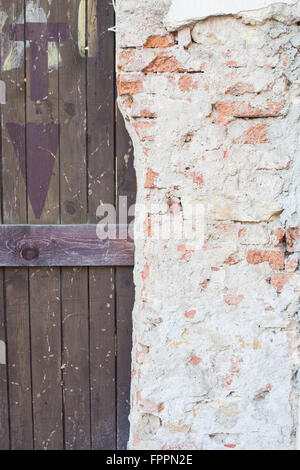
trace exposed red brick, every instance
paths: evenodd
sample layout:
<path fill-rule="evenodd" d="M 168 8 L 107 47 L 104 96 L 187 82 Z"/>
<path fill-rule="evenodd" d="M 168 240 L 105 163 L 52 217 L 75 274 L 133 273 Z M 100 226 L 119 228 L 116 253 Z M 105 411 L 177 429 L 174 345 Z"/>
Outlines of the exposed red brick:
<path fill-rule="evenodd" d="M 244 134 L 235 140 L 235 143 L 246 144 L 260 144 L 267 143 L 268 141 L 267 134 L 266 134 L 268 126 L 267 124 L 258 124 L 251 127 L 246 132 L 245 130 Z"/>
<path fill-rule="evenodd" d="M 139 138 L 142 142 L 155 140 L 154 139 L 153 135 L 149 135 L 148 130 L 156 125 L 156 122 L 142 121 L 137 121 L 139 122 L 135 122 L 132 124 Z"/>
<path fill-rule="evenodd" d="M 170 213 L 174 215 L 178 214 L 181 210 L 181 206 L 179 202 L 175 200 L 171 199 L 169 199 L 168 202 L 169 213 Z"/>
<path fill-rule="evenodd" d="M 147 118 L 152 119 L 157 118 L 157 114 L 152 112 L 148 109 L 141 109 L 139 113 L 139 116 L 137 116 L 143 118 Z"/>
<path fill-rule="evenodd" d="M 291 259 L 287 258 L 285 261 L 285 268 L 286 272 L 292 273 L 297 271 L 299 264 L 299 263 L 298 259 Z"/>
<path fill-rule="evenodd" d="M 184 245 L 180 245 L 177 247 L 178 251 L 183 253 L 181 257 L 181 260 L 185 260 L 189 261 L 191 258 L 192 252 L 193 254 L 195 250 L 194 247 L 186 245 L 182 244 Z"/>
<path fill-rule="evenodd" d="M 259 118 L 274 117 L 278 117 L 283 108 L 283 106 L 279 103 L 269 103 L 262 107 L 253 106 L 249 103 L 245 102 L 232 102 L 228 101 L 226 102 L 219 102 L 216 107 L 218 115 L 217 123 L 228 124 L 232 118 Z"/>
<path fill-rule="evenodd" d="M 184 315 L 187 319 L 192 319 L 194 318 L 196 314 L 196 310 L 192 310 L 190 311 L 186 311 Z"/>
<path fill-rule="evenodd" d="M 119 95 L 122 96 L 127 94 L 131 95 L 139 93 L 143 90 L 143 84 L 141 79 L 138 79 L 134 77 L 130 77 L 122 75 L 119 75 L 118 78 L 117 82 L 118 90 Z"/>
<path fill-rule="evenodd" d="M 155 35 L 149 36 L 144 44 L 145 49 L 146 48 L 166 48 L 174 45 L 175 43 L 175 39 L 174 34 L 170 34 L 166 35 Z"/>
<path fill-rule="evenodd" d="M 123 51 L 119 54 L 118 61 L 118 70 L 122 71 L 126 65 L 128 65 L 130 61 L 134 58 L 134 51 L 130 50 L 125 50 L 127 51 Z"/>
<path fill-rule="evenodd" d="M 286 233 L 284 229 L 280 227 L 277 228 L 271 232 L 271 234 L 274 240 L 274 246 L 278 246 L 283 242 L 284 238 L 284 237 Z"/>
<path fill-rule="evenodd" d="M 188 75 L 183 75 L 185 76 L 180 77 L 178 84 L 179 84 L 179 88 L 184 92 L 189 91 L 193 89 L 197 89 L 198 88 L 198 84 L 195 82 L 193 82 L 193 80 L 192 76 Z"/>
<path fill-rule="evenodd" d="M 159 175 L 160 174 L 154 171 L 150 168 L 147 171 L 146 175 L 145 188 L 147 188 L 151 189 L 156 187 L 156 179 Z"/>
<path fill-rule="evenodd" d="M 224 447 L 232 449 L 236 448 L 236 444 L 224 444 Z"/>
<path fill-rule="evenodd" d="M 260 264 L 264 262 L 268 262 L 271 268 L 275 270 L 284 270 L 285 254 L 286 253 L 278 251 L 260 250 L 249 250 L 247 254 L 247 263 L 255 265 Z"/>
<path fill-rule="evenodd" d="M 246 83 L 242 82 L 239 82 L 227 89 L 226 94 L 229 94 L 235 96 L 240 96 L 247 93 L 254 93 L 255 91 L 254 86 L 251 84 Z"/>
<path fill-rule="evenodd" d="M 224 264 L 233 265 L 237 264 L 239 260 L 238 255 L 238 253 L 236 252 L 234 253 L 232 253 L 224 262 Z"/>
<path fill-rule="evenodd" d="M 192 355 L 189 360 L 189 363 L 195 366 L 199 365 L 200 364 L 202 360 L 197 356 Z"/>
<path fill-rule="evenodd" d="M 236 61 L 228 61 L 227 64 L 227 66 L 231 68 L 235 68 L 239 66 L 238 65 Z"/>
<path fill-rule="evenodd" d="M 293 228 L 288 230 L 287 231 L 286 236 L 287 250 L 291 253 L 293 253 L 297 251 L 300 251 L 300 228 Z"/>
<path fill-rule="evenodd" d="M 280 293 L 284 287 L 289 281 L 293 275 L 292 274 L 284 273 L 280 273 L 282 274 L 277 274 L 272 277 L 271 283 L 273 287 L 277 292 L 278 293 Z"/>
<path fill-rule="evenodd" d="M 148 216 L 144 222 L 144 233 L 146 237 L 151 238 L 153 234 L 152 231 L 152 227 L 151 218 L 149 217 Z"/>
<path fill-rule="evenodd" d="M 176 58 L 172 56 L 168 56 L 159 54 L 155 59 L 150 62 L 142 71 L 145 73 L 164 73 L 168 72 L 173 73 L 178 73 L 185 72 L 185 68 L 178 62 Z"/>
<path fill-rule="evenodd" d="M 155 412 L 159 412 L 163 410 L 164 404 L 162 403 L 157 403 L 153 400 L 149 398 L 144 398 L 142 397 L 140 392 L 138 392 L 137 395 L 137 400 L 139 404 L 140 408 L 141 408 L 146 412 L 151 413 Z"/>
<path fill-rule="evenodd" d="M 159 403 L 158 407 L 158 411 L 159 413 L 163 411 L 164 409 L 164 403 Z"/>
<path fill-rule="evenodd" d="M 243 301 L 244 297 L 243 295 L 225 295 L 224 297 L 225 303 L 231 306 L 236 306 L 240 304 Z"/>
<path fill-rule="evenodd" d="M 143 271 L 142 272 L 142 278 L 144 282 L 149 276 L 150 272 L 150 268 L 148 264 L 147 263 L 144 267 Z"/>
<path fill-rule="evenodd" d="M 203 186 L 204 184 L 204 179 L 202 174 L 196 172 L 192 172 L 189 170 L 184 170 L 186 171 L 178 172 L 177 173 L 177 174 L 181 174 L 185 176 L 185 178 L 194 180 L 193 181 L 193 183 L 199 186 Z"/>

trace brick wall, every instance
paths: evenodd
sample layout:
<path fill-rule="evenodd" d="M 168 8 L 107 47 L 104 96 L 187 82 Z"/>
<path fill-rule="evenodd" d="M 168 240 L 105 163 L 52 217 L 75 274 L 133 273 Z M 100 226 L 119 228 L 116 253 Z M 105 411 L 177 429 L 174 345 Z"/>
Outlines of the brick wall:
<path fill-rule="evenodd" d="M 300 285 L 299 261 L 300 245 L 300 26 L 293 20 L 280 22 L 270 19 L 256 22 L 230 16 L 210 18 L 176 32 L 166 31 L 163 21 L 170 5 L 170 0 L 120 0 L 117 26 L 118 55 L 117 59 L 119 104 L 135 147 L 135 163 L 138 181 L 138 203 L 147 208 L 137 210 L 137 226 L 142 227 L 146 238 L 137 237 L 136 244 L 134 331 L 130 449 L 284 449 L 296 447 L 298 422 L 299 325 L 298 320 Z M 205 206 L 204 242 L 181 239 L 159 239 L 154 236 L 156 225 L 163 224 L 165 216 L 184 220 L 186 211 L 194 202 Z"/>

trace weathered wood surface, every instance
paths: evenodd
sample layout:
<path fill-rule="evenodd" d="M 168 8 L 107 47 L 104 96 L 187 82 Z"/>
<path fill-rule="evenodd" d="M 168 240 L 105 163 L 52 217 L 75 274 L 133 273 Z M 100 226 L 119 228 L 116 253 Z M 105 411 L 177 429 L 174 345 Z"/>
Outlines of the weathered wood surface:
<path fill-rule="evenodd" d="M 61 199 L 60 203 L 62 224 L 82 224 L 88 222 L 88 208 L 87 204 L 88 194 L 87 159 L 87 124 L 88 118 L 86 110 L 87 92 L 87 82 L 86 73 L 87 65 L 85 48 L 80 54 L 78 41 L 81 27 L 78 20 L 85 11 L 86 7 L 80 0 L 73 0 L 69 2 L 60 2 L 60 23 L 68 19 L 69 35 L 67 40 L 60 44 L 61 64 L 59 68 L 59 99 L 60 107 L 59 111 L 60 129 L 60 183 Z M 88 267 L 73 267 L 61 269 L 62 333 L 63 337 L 62 354 L 62 385 L 64 414 L 65 446 L 66 450 L 89 450 L 91 439 L 90 432 L 90 365 L 89 324 L 89 298 Z M 85 30 L 83 34 L 85 41 Z M 93 257 L 91 252 L 89 258 Z"/>
<path fill-rule="evenodd" d="M 132 266 L 134 262 L 134 246 L 132 240 L 99 240 L 96 233 L 97 207 L 102 204 L 115 204 L 118 195 L 129 196 L 129 206 L 135 199 L 135 185 L 132 158 L 128 161 L 128 136 L 121 120 L 116 116 L 115 95 L 115 53 L 114 34 L 107 30 L 115 24 L 113 5 L 110 0 L 0 0 L 0 9 L 8 16 L 0 33 L 1 47 L 1 77 L 6 87 L 6 104 L 1 106 L 2 135 L 1 140 L 2 191 L 0 237 L 0 297 L 0 340 L 5 342 L 7 364 L 0 364 L 0 449 L 125 449 L 128 435 L 131 329 L 131 314 L 133 299 Z"/>
<path fill-rule="evenodd" d="M 2 137 L 1 141 L 2 153 L 2 224 L 26 224 L 28 220 L 27 194 L 27 183 L 22 172 L 21 163 L 15 150 L 18 142 L 26 140 L 25 130 L 26 114 L 26 83 L 24 79 L 26 75 L 25 42 L 21 41 L 17 44 L 9 40 L 10 27 L 24 17 L 24 0 L 2 0 L 1 9 L 8 15 L 2 31 L 1 40 L 1 78 L 6 83 L 7 103 L 1 107 Z M 16 268 L 6 268 L 4 272 L 4 284 L 5 316 L 7 335 L 7 366 L 9 401 L 8 413 L 9 417 L 10 449 L 15 450 L 33 450 L 33 428 L 31 356 L 30 306 L 29 297 L 29 274 L 28 269 Z M 14 139 L 9 133 L 9 123 L 19 124 L 19 131 Z"/>
<path fill-rule="evenodd" d="M 9 450 L 10 446 L 9 424 L 8 403 L 8 381 L 6 363 L 7 363 L 6 352 L 6 343 L 7 345 L 6 336 L 5 314 L 4 307 L 4 289 L 3 280 L 4 270 L 0 270 L 0 287 L 2 294 L 0 300 L 0 449 Z"/>
<path fill-rule="evenodd" d="M 107 34 L 108 28 L 114 24 L 114 12 L 109 2 L 102 1 L 88 0 L 87 5 L 87 24 L 88 28 L 87 45 L 88 49 L 87 70 L 87 143 L 89 224 L 98 222 L 96 214 L 97 208 L 101 203 L 114 205 L 116 196 L 115 175 L 115 134 L 114 55 L 114 36 Z M 116 360 L 115 355 L 116 320 L 115 303 L 115 268 L 109 267 L 89 267 L 90 301 L 89 305 L 90 325 L 91 393 L 91 447 L 95 450 L 116 449 L 116 393 L 117 381 L 115 364 Z"/>
<path fill-rule="evenodd" d="M 132 240 L 114 239 L 100 240 L 97 236 L 97 225 L 91 225 L 66 226 L 62 225 L 42 226 L 28 225 L 2 225 L 0 228 L 0 266 L 5 266 L 9 267 L 18 266 L 132 266 L 134 262 L 134 244 Z"/>

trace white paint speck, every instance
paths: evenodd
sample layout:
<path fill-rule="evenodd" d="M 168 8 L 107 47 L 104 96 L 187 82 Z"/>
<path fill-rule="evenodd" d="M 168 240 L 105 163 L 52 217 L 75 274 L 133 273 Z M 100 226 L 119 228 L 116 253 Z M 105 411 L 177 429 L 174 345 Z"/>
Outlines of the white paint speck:
<path fill-rule="evenodd" d="M 6 363 L 6 346 L 4 342 L 5 341 L 0 341 L 0 365 L 5 365 Z"/>

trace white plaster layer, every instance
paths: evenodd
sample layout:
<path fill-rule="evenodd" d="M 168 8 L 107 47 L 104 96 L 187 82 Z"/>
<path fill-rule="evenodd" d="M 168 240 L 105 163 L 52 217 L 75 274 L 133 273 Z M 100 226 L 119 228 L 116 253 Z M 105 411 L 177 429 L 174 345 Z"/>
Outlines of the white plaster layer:
<path fill-rule="evenodd" d="M 191 23 L 214 16 L 234 15 L 247 16 L 247 12 L 253 12 L 259 10 L 257 13 L 257 19 L 261 18 L 266 19 L 265 12 L 260 10 L 267 9 L 267 14 L 270 18 L 274 14 L 279 13 L 286 5 L 294 5 L 298 2 L 295 0 L 287 0 L 279 2 L 268 0 L 225 0 L 227 1 L 213 0 L 208 1 L 202 0 L 173 0 L 169 11 L 165 19 L 165 24 L 168 29 L 173 31 L 181 28 Z"/>
<path fill-rule="evenodd" d="M 146 240 L 136 239 L 135 283 L 136 299 L 133 315 L 133 333 L 130 449 L 293 449 L 297 447 L 296 437 L 299 426 L 299 385 L 297 377 L 299 367 L 300 243 L 300 141 L 300 28 L 294 21 L 280 22 L 271 18 L 256 25 L 232 16 L 211 17 L 196 23 L 191 29 L 193 43 L 168 33 L 162 21 L 172 2 L 165 0 L 145 0 L 141 9 L 139 0 L 123 0 L 119 6 L 117 27 L 119 104 L 134 145 L 138 187 L 138 202 L 147 208 L 136 212 L 136 225 L 144 229 Z M 182 238 L 155 239 L 156 228 L 172 217 L 175 224 L 183 219 L 191 202 L 203 204 L 206 210 L 205 245 Z M 285 5 L 285 15 L 297 16 L 298 6 Z"/>

